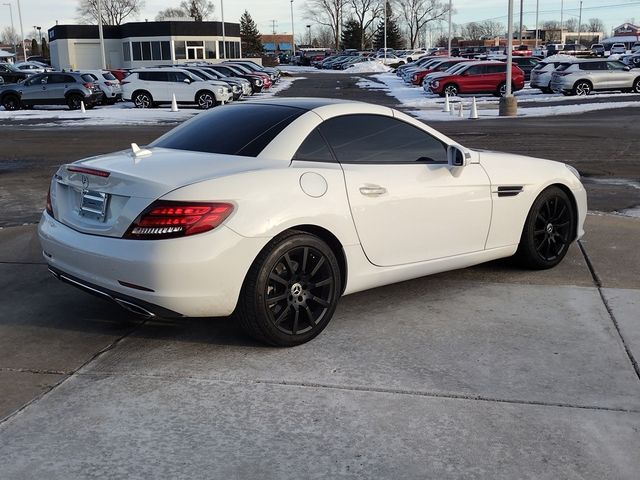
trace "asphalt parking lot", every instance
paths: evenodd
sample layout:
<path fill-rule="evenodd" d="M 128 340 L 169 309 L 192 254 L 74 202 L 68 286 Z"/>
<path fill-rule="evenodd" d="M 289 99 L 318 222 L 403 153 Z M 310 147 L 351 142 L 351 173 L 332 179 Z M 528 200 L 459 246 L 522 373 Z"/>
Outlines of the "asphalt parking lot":
<path fill-rule="evenodd" d="M 329 327 L 313 342 L 291 349 L 267 348 L 247 340 L 232 319 L 141 320 L 118 308 L 54 280 L 47 272 L 34 233 L 50 174 L 62 163 L 148 141 L 167 130 L 168 125 L 118 128 L 48 129 L 25 126 L 2 126 L 3 152 L 0 157 L 0 276 L 3 297 L 0 315 L 0 473 L 1 478 L 367 478 L 543 478 L 636 479 L 640 470 L 640 373 L 637 362 L 640 357 L 640 219 L 610 213 L 639 205 L 640 166 L 633 145 L 639 129 L 632 108 L 545 119 L 485 120 L 480 123 L 443 123 L 434 126 L 466 145 L 567 160 L 593 179 L 588 185 L 593 213 L 588 216 L 584 240 L 573 246 L 564 262 L 554 270 L 533 272 L 516 269 L 508 260 L 419 279 L 344 297 Z M 358 89 L 343 75 L 340 91 L 327 75 L 320 82 L 298 81 L 284 95 L 336 95 L 393 105 L 393 99 L 378 92 Z"/>

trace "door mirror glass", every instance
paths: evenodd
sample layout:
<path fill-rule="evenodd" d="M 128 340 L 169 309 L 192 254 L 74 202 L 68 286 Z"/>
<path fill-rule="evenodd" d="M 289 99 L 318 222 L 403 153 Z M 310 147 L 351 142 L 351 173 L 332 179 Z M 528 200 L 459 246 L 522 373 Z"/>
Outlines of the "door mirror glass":
<path fill-rule="evenodd" d="M 191 80 L 189 78 L 185 78 L 183 81 L 184 83 L 189 84 L 191 83 Z"/>
<path fill-rule="evenodd" d="M 627 66 L 623 67 L 623 70 L 628 71 L 632 70 L 631 69 L 631 67 L 630 66 Z"/>
<path fill-rule="evenodd" d="M 447 157 L 449 165 L 455 167 L 463 167 L 467 165 L 468 154 L 458 147 L 453 145 L 449 145 L 447 149 Z"/>

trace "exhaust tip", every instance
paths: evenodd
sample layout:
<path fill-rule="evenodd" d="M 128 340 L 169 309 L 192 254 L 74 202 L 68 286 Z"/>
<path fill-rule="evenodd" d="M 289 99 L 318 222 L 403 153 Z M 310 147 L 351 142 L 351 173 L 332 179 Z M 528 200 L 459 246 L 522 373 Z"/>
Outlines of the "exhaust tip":
<path fill-rule="evenodd" d="M 114 298 L 114 301 L 119 305 L 125 309 L 137 315 L 147 319 L 155 317 L 155 314 L 140 306 L 131 302 L 118 298 Z"/>

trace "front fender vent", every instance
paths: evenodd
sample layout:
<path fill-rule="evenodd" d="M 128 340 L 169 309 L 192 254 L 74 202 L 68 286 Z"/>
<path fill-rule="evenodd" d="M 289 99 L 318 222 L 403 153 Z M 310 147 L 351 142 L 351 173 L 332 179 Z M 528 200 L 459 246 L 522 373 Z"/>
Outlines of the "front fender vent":
<path fill-rule="evenodd" d="M 515 196 L 522 192 L 523 190 L 523 186 L 498 186 L 497 191 L 498 197 L 510 197 Z"/>

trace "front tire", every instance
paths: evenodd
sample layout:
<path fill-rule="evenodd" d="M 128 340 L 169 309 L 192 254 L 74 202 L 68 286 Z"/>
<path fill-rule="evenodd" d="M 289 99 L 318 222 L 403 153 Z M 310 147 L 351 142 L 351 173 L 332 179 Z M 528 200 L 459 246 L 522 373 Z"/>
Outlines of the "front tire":
<path fill-rule="evenodd" d="M 574 237 L 574 228 L 576 220 L 576 213 L 568 196 L 562 189 L 553 186 L 544 190 L 533 203 L 525 222 L 516 256 L 522 265 L 531 269 L 549 269 L 560 263 L 566 254 L 570 244 Z"/>
<path fill-rule="evenodd" d="M 640 93 L 640 78 L 638 78 L 634 81 L 631 92 L 632 91 L 634 93 Z"/>
<path fill-rule="evenodd" d="M 2 99 L 2 104 L 5 109 L 5 110 L 10 111 L 20 110 L 21 106 L 20 100 L 18 96 L 14 95 L 7 95 Z"/>
<path fill-rule="evenodd" d="M 291 231 L 274 239 L 263 249 L 254 262 L 248 273 L 240 296 L 237 313 L 240 324 L 247 334 L 257 340 L 274 346 L 289 347 L 304 343 L 315 337 L 326 327 L 334 313 L 341 290 L 341 278 L 339 266 L 335 255 L 329 246 L 316 236 L 298 231 Z"/>
<path fill-rule="evenodd" d="M 458 95 L 458 91 L 459 91 L 457 86 L 453 84 L 447 84 L 443 89 L 441 96 L 443 97 L 447 95 L 448 93 L 449 97 L 456 96 Z"/>
<path fill-rule="evenodd" d="M 198 94 L 196 98 L 196 102 L 199 108 L 206 110 L 211 108 L 216 105 L 216 100 L 212 92 L 207 91 L 203 91 Z"/>

